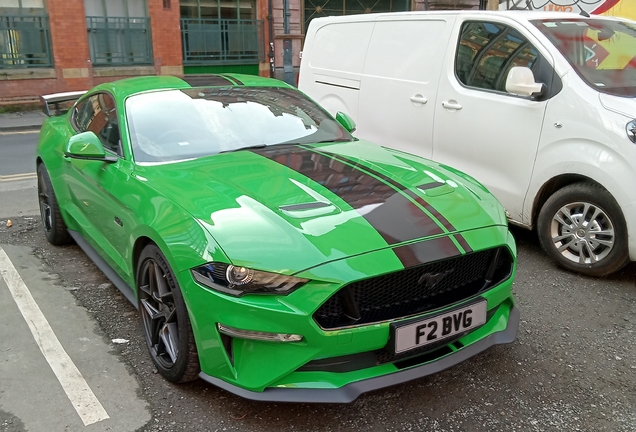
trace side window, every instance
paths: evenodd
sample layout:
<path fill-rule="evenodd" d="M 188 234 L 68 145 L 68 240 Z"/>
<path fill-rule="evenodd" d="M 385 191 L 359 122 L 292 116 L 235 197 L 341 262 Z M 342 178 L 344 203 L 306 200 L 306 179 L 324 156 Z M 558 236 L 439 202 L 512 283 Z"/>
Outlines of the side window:
<path fill-rule="evenodd" d="M 507 26 L 498 23 L 482 22 L 467 22 L 463 24 L 455 64 L 456 75 L 464 85 L 478 88 L 505 92 L 505 83 L 509 70 L 514 66 L 524 66 L 532 69 L 537 61 L 538 51 L 517 31 Z"/>
<path fill-rule="evenodd" d="M 74 122 L 77 128 L 80 132 L 91 131 L 97 135 L 105 149 L 119 155 L 122 155 L 120 141 L 118 122 L 113 98 L 108 93 L 100 93 L 90 97 L 76 106 L 74 114 Z"/>

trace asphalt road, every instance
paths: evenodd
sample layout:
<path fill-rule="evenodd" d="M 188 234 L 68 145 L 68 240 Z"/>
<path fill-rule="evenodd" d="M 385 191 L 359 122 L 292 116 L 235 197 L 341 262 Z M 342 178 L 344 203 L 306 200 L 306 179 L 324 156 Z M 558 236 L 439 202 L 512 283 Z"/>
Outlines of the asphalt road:
<path fill-rule="evenodd" d="M 33 156 L 38 140 L 38 132 L 24 132 L 0 133 L 0 176 L 9 176 L 18 174 L 31 173 L 35 172 L 35 164 Z"/>
<path fill-rule="evenodd" d="M 34 290 L 34 297 L 53 326 L 58 321 L 60 341 L 81 369 L 92 362 L 99 362 L 101 368 L 124 366 L 133 395 L 117 395 L 118 403 L 103 402 L 110 417 L 83 428 L 65 400 L 67 417 L 45 429 L 26 425 L 45 425 L 53 403 L 65 398 L 43 397 L 42 390 L 30 384 L 7 386 L 4 376 L 18 376 L 50 383 L 51 368 L 25 363 L 18 374 L 13 356 L 35 358 L 32 336 L 8 337 L 6 331 L 25 326 L 0 281 L 0 400 L 0 428 L 2 432 L 29 430 L 78 430 L 201 431 L 467 431 L 581 431 L 636 432 L 636 265 L 632 264 L 620 272 L 605 279 L 586 278 L 555 268 L 541 251 L 535 236 L 530 232 L 513 229 L 519 250 L 517 275 L 513 290 L 523 316 L 516 343 L 498 346 L 439 374 L 368 394 L 347 405 L 319 405 L 260 403 L 244 400 L 200 381 L 184 385 L 171 385 L 156 374 L 146 352 L 135 308 L 122 297 L 76 246 L 60 248 L 47 245 L 36 216 L 12 214 L 13 227 L 6 227 L 6 217 L 0 213 L 0 247 L 6 250 L 26 284 Z M 86 351 L 75 350 L 81 328 L 88 328 L 109 349 L 96 353 L 90 362 L 85 361 Z M 120 409 L 143 413 L 124 428 Z M 29 202 L 32 190 L 17 191 L 17 202 Z M 89 373 L 88 383 L 96 382 L 109 373 Z M 100 400 L 112 391 L 101 391 L 95 386 L 94 392 Z M 0 202 L 4 206 L 11 204 L 2 188 Z M 20 409 L 26 403 L 39 409 Z M 75 320 L 74 316 L 85 316 L 89 321 Z M 36 287 L 48 281 L 44 292 Z M 0 175 L 5 167 L 0 156 Z M 20 404 L 13 401 L 23 394 Z"/>

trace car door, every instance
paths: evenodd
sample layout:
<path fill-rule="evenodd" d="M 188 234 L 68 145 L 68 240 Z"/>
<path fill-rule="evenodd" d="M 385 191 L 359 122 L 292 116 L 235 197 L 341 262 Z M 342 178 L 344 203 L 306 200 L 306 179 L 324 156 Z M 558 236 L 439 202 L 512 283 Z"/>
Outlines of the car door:
<path fill-rule="evenodd" d="M 67 183 L 72 197 L 80 214 L 84 236 L 89 242 L 116 271 L 125 270 L 126 266 L 123 256 L 125 252 L 126 228 L 124 224 L 126 209 L 120 198 L 121 185 L 122 179 L 130 178 L 127 174 L 129 163 L 123 158 L 117 113 L 114 99 L 109 93 L 101 92 L 92 95 L 78 103 L 72 114 L 72 124 L 78 133 L 90 131 L 98 136 L 108 156 L 114 156 L 118 159 L 114 162 L 66 158 L 70 165 Z"/>
<path fill-rule="evenodd" d="M 523 203 L 531 178 L 543 123 L 547 99 L 516 96 L 505 92 L 505 83 L 509 69 L 514 66 L 526 66 L 532 69 L 536 77 L 540 72 L 551 68 L 534 44 L 519 30 L 501 22 L 478 20 L 470 20 L 457 23 L 458 42 L 445 61 L 436 102 L 433 132 L 433 159 L 439 161 L 470 174 L 483 184 L 497 197 L 507 210 L 511 219 L 518 222 L 528 221 L 529 215 L 522 215 Z"/>

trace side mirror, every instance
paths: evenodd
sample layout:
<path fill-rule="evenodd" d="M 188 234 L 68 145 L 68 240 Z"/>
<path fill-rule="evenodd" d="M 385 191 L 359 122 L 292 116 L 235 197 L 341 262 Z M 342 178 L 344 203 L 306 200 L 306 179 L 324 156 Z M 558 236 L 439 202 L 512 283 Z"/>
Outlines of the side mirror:
<path fill-rule="evenodd" d="M 523 96 L 539 95 L 544 90 L 544 84 L 535 82 L 534 76 L 532 72 L 529 68 L 515 66 L 510 69 L 506 81 L 506 91 L 512 94 Z"/>
<path fill-rule="evenodd" d="M 356 125 L 354 121 L 350 116 L 345 113 L 342 112 L 338 112 L 335 118 L 338 123 L 345 128 L 348 132 L 353 133 L 356 129 Z"/>
<path fill-rule="evenodd" d="M 113 162 L 117 160 L 117 157 L 106 156 L 104 148 L 100 140 L 93 132 L 87 131 L 71 137 L 66 146 L 65 151 L 65 156 L 75 159 L 94 160 L 109 162 Z"/>

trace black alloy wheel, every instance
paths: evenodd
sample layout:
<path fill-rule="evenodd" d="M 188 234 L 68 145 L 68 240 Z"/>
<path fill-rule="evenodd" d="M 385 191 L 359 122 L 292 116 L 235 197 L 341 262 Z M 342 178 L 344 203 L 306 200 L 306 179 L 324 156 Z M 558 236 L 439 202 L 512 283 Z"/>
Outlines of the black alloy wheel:
<path fill-rule="evenodd" d="M 143 249 L 138 262 L 137 279 L 139 306 L 142 327 L 147 345 L 153 362 L 161 375 L 170 382 L 180 383 L 190 381 L 198 378 L 200 367 L 195 343 L 186 307 L 178 284 L 164 256 L 156 245 L 150 244 Z"/>
<path fill-rule="evenodd" d="M 40 163 L 37 168 L 38 200 L 43 229 L 48 242 L 54 245 L 64 245 L 72 242 L 72 238 L 68 232 L 67 227 L 61 215 L 58 204 L 49 175 L 43 163 Z"/>

